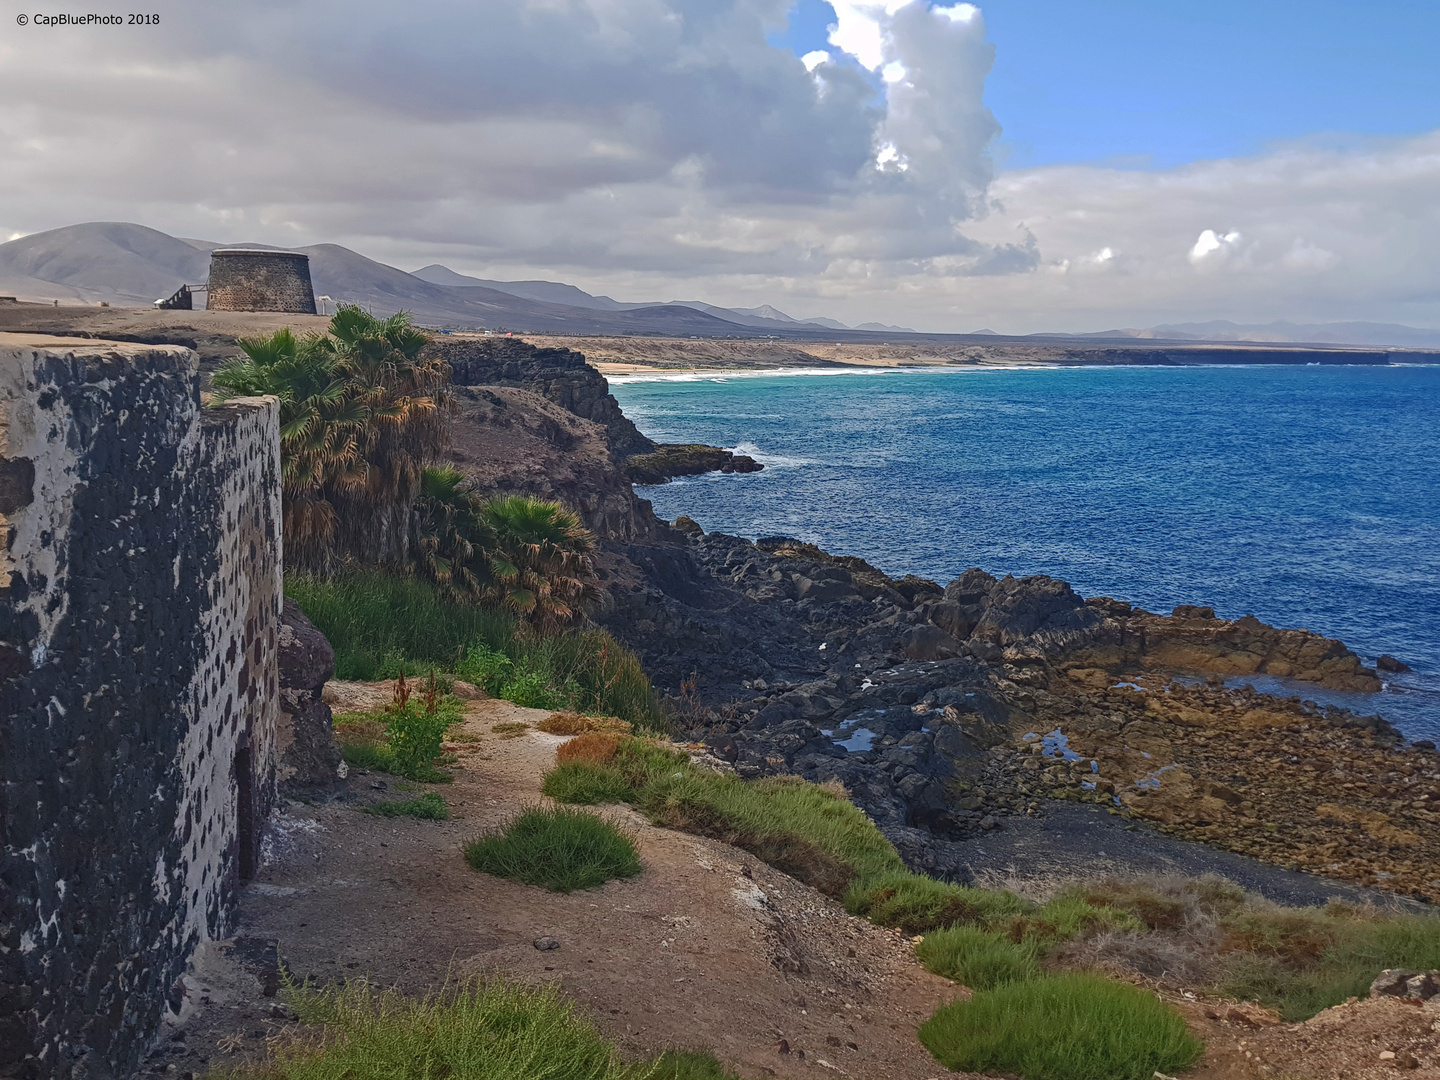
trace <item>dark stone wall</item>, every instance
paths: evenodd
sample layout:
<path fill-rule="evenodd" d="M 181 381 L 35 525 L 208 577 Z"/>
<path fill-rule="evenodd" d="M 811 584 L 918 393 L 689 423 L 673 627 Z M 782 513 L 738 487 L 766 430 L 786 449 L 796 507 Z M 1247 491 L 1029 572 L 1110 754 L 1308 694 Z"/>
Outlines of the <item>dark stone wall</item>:
<path fill-rule="evenodd" d="M 316 307 L 307 255 L 297 253 L 241 250 L 233 251 L 220 250 L 212 253 L 207 299 L 207 310 L 248 311 L 265 311 L 316 314 Z"/>
<path fill-rule="evenodd" d="M 166 1007 L 179 1008 L 180 976 L 197 942 L 229 933 L 238 876 L 254 864 L 258 830 L 273 791 L 273 708 L 279 577 L 278 500 L 262 488 L 268 474 L 278 483 L 274 404 L 254 403 L 202 418 L 194 355 L 181 348 L 17 345 L 0 334 L 0 459 L 12 483 L 0 514 L 0 828 L 0 1076 L 37 1077 L 129 1077 Z"/>
<path fill-rule="evenodd" d="M 453 384 L 469 386 L 515 386 L 535 392 L 577 415 L 605 426 L 607 433 L 607 443 L 618 465 L 630 456 L 653 452 L 657 445 L 642 434 L 622 412 L 604 377 L 586 363 L 583 353 L 568 349 L 538 348 L 517 338 L 499 337 L 447 336 L 436 339 L 428 348 L 451 365 Z"/>

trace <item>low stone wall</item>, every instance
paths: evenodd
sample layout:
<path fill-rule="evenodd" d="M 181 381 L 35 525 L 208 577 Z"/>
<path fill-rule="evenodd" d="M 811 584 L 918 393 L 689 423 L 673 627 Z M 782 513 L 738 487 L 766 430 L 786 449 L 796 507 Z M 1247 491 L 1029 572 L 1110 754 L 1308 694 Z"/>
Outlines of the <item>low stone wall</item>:
<path fill-rule="evenodd" d="M 269 812 L 275 784 L 278 621 L 282 597 L 277 406 L 272 399 L 243 399 L 216 410 L 200 408 L 196 357 L 187 349 L 0 335 L 0 874 L 0 1074 L 39 1078 L 130 1076 L 166 1010 L 182 1007 L 180 976 L 195 946 L 233 930 L 237 884 L 255 870 L 260 824 Z"/>

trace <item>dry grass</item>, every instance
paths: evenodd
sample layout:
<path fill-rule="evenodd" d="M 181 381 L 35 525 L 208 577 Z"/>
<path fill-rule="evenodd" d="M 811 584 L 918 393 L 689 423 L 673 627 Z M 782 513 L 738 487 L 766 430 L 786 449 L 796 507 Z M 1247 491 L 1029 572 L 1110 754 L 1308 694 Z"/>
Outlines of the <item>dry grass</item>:
<path fill-rule="evenodd" d="M 497 723 L 491 729 L 493 733 L 503 738 L 517 738 L 532 728 L 529 724 L 518 721 Z"/>
<path fill-rule="evenodd" d="M 574 761 L 583 761 L 604 764 L 613 760 L 619 745 L 619 735 L 611 733 L 593 731 L 578 735 L 556 749 L 556 765 Z"/>
<path fill-rule="evenodd" d="M 563 736 L 573 736 L 596 732 L 605 732 L 618 735 L 631 733 L 633 727 L 629 722 L 618 718 L 605 716 L 590 716 L 574 712 L 562 711 L 553 713 L 537 725 L 538 730 L 549 734 Z"/>

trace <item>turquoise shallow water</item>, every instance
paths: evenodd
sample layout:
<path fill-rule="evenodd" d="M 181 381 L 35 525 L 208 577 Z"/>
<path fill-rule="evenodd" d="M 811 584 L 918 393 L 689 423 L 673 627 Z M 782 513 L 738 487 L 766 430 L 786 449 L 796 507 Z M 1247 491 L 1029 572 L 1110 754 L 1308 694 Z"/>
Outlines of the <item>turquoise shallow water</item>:
<path fill-rule="evenodd" d="M 1377 695 L 1334 695 L 1310 687 L 1258 686 L 1383 714 L 1414 739 L 1440 736 L 1440 367 L 1286 367 L 996 369 L 611 379 L 613 393 L 642 431 L 660 441 L 709 443 L 748 452 L 767 466 L 757 475 L 695 477 L 642 490 L 664 518 L 690 514 L 706 528 L 754 538 L 778 532 L 811 541 L 835 553 L 861 555 L 892 574 L 916 573 L 945 582 L 973 564 L 998 575 L 1046 573 L 1069 580 L 1083 595 L 1111 595 L 1163 612 L 1180 603 L 1210 604 L 1224 617 L 1244 615 L 1339 637 L 1368 660 L 1388 651 L 1417 669 Z"/>

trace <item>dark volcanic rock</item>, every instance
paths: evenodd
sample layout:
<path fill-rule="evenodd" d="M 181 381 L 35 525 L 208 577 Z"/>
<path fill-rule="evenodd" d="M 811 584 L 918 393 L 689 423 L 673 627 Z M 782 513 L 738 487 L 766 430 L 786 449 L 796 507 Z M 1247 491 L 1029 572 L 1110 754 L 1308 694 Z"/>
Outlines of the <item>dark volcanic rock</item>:
<path fill-rule="evenodd" d="M 334 674 L 334 653 L 329 643 L 292 600 L 285 599 L 279 635 L 280 715 L 277 731 L 280 759 L 278 778 L 283 789 L 294 790 L 328 786 L 343 778 L 342 756 L 334 740 L 332 710 L 321 698 L 323 686 Z"/>
<path fill-rule="evenodd" d="M 653 452 L 637 454 L 627 460 L 625 466 L 626 475 L 636 484 L 649 485 L 665 483 L 674 478 L 718 471 L 724 473 L 748 473 L 762 470 L 763 466 L 747 455 L 738 455 L 729 450 L 700 444 L 659 444 Z"/>
<path fill-rule="evenodd" d="M 279 664 L 280 685 L 286 689 L 321 691 L 325 683 L 333 677 L 335 668 L 334 652 L 328 641 L 308 619 L 294 601 L 287 598 L 284 602 L 281 620 Z"/>

